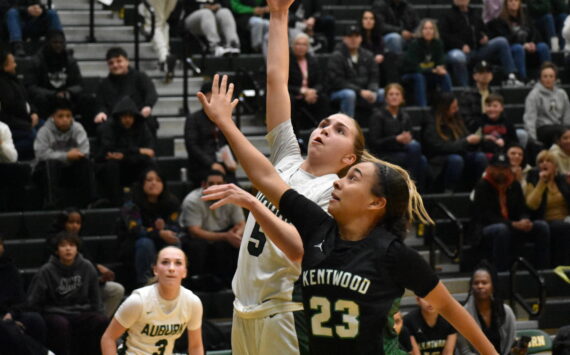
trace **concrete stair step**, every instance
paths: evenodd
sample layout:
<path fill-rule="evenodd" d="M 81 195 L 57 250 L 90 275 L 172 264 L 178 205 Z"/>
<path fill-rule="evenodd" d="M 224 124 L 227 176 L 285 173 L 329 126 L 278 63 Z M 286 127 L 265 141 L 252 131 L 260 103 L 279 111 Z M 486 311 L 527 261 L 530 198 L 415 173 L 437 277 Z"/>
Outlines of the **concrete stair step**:
<path fill-rule="evenodd" d="M 105 55 L 108 49 L 116 45 L 112 43 L 72 43 L 68 44 L 68 48 L 74 49 L 74 57 L 80 61 L 87 60 L 95 60 L 99 62 L 105 62 Z M 141 59 L 155 60 L 157 57 L 154 51 L 151 43 L 146 42 L 139 45 L 139 55 Z M 124 43 L 120 46 L 126 50 L 130 58 L 134 58 L 134 43 Z"/>
<path fill-rule="evenodd" d="M 183 106 L 183 97 L 161 97 L 158 101 L 154 108 L 153 113 L 157 116 L 177 116 L 181 114 L 181 110 Z M 200 110 L 201 106 L 198 100 L 195 96 L 191 96 L 188 101 L 190 112 L 194 112 Z M 177 128 L 177 132 L 165 134 L 164 136 L 179 136 L 183 135 L 183 120 L 181 120 L 181 129 Z"/>
<path fill-rule="evenodd" d="M 61 22 L 65 29 L 69 26 L 88 26 L 90 21 L 89 16 L 89 11 L 85 10 L 71 10 L 58 10 L 58 14 L 60 18 Z M 107 26 L 119 26 L 124 24 L 124 21 L 117 16 L 112 11 L 104 10 L 96 10 L 94 13 L 94 23 L 96 27 Z"/>
<path fill-rule="evenodd" d="M 96 27 L 94 33 L 95 36 L 98 42 L 132 42 L 134 39 L 133 27 L 129 26 L 124 26 L 114 26 Z M 69 26 L 65 27 L 66 38 L 68 42 L 85 42 L 89 34 L 88 22 L 85 26 Z M 143 37 L 141 35 L 141 41 L 143 41 Z"/>
<path fill-rule="evenodd" d="M 163 79 L 153 79 L 156 89 L 160 96 L 181 96 L 183 93 L 183 82 L 182 78 L 176 78 L 171 82 L 166 84 Z M 190 95 L 194 96 L 200 89 L 203 79 L 198 77 L 193 78 L 189 78 L 188 85 L 188 91 Z"/>
<path fill-rule="evenodd" d="M 53 0 L 52 3 L 53 8 L 57 9 L 58 11 L 63 10 L 89 10 L 90 3 L 89 0 Z M 96 1 L 95 4 L 95 9 L 98 10 L 102 9 L 102 5 Z"/>

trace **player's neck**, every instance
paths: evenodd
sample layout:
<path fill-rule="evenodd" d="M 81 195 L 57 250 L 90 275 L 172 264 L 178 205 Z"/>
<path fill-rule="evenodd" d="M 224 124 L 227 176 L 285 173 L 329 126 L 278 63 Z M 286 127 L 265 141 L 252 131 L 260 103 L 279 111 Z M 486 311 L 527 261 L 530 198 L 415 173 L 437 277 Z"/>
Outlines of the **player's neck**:
<path fill-rule="evenodd" d="M 363 239 L 367 237 L 376 224 L 376 218 L 366 214 L 359 214 L 361 215 L 348 217 L 346 221 L 341 221 L 337 220 L 341 239 L 349 241 L 358 241 Z"/>
<path fill-rule="evenodd" d="M 177 298 L 180 292 L 180 287 L 170 287 L 158 284 L 157 285 L 157 286 L 160 297 L 164 299 L 169 301 Z"/>
<path fill-rule="evenodd" d="M 422 309 L 421 313 L 424 320 L 428 326 L 433 328 L 435 325 L 437 321 L 438 315 L 438 313 L 434 312 L 424 312 Z"/>
<path fill-rule="evenodd" d="M 331 168 L 330 162 L 326 163 L 322 162 L 318 162 L 313 159 L 310 162 L 308 158 L 303 161 L 300 167 L 305 171 L 310 174 L 314 176 L 323 176 L 329 174 L 336 174 L 335 169 Z"/>

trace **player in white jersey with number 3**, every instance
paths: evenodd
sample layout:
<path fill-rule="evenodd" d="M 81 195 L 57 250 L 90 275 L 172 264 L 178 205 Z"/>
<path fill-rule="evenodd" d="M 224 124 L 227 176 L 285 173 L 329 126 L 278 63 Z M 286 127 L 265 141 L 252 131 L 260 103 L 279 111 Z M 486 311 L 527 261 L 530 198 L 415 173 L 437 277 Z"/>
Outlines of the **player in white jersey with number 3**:
<path fill-rule="evenodd" d="M 151 285 L 135 290 L 120 307 L 115 314 L 113 319 L 101 339 L 101 347 L 103 355 L 117 354 L 116 340 L 127 331 L 127 335 L 124 344 L 123 353 L 129 355 L 157 354 L 159 355 L 172 354 L 175 341 L 187 330 L 188 336 L 188 355 L 204 355 L 201 331 L 202 313 L 202 305 L 200 299 L 189 290 L 181 286 L 181 282 L 187 275 L 187 263 L 185 254 L 180 248 L 169 246 L 164 248 L 158 253 L 156 262 L 153 269 L 157 282 Z"/>
<path fill-rule="evenodd" d="M 357 121 L 343 114 L 336 114 L 324 119 L 310 136 L 307 159 L 303 159 L 293 130 L 290 117 L 291 111 L 288 89 L 289 51 L 287 28 L 288 9 L 293 0 L 268 0 L 270 11 L 269 44 L 267 62 L 267 130 L 272 162 L 283 179 L 291 186 L 326 210 L 330 197 L 333 182 L 350 166 L 360 160 L 364 154 L 364 138 Z M 303 330 L 305 323 L 300 296 L 295 298 L 294 284 L 301 273 L 302 245 L 279 249 L 265 234 L 270 232 L 262 229 L 251 214 L 247 221 L 240 249 L 237 269 L 232 285 L 235 296 L 232 332 L 232 353 L 238 355 L 279 354 L 307 354 L 307 341 Z M 269 204 L 263 195 L 259 194 L 258 199 L 265 203 L 275 214 L 267 217 L 271 219 L 277 230 L 284 231 L 293 227 L 279 219 L 279 211 Z M 203 104 L 207 102 L 206 97 L 198 93 L 199 98 Z M 213 90 L 217 90 L 218 82 L 217 76 Z"/>

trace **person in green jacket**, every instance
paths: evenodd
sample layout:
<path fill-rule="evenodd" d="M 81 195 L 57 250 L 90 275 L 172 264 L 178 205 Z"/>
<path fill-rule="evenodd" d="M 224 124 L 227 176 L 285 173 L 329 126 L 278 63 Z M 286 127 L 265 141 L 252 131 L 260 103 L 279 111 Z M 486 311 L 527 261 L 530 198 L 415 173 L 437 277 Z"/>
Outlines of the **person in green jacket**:
<path fill-rule="evenodd" d="M 444 92 L 450 92 L 452 84 L 451 79 L 444 66 L 444 47 L 443 43 L 439 38 L 439 33 L 435 21 L 431 19 L 423 19 L 420 23 L 415 33 L 415 38 L 410 44 L 404 56 L 402 72 L 406 73 L 402 76 L 403 83 L 412 83 L 414 90 L 414 97 L 416 105 L 421 106 L 427 106 L 427 93 L 428 85 L 430 89 L 437 87 Z"/>
<path fill-rule="evenodd" d="M 564 39 L 561 34 L 561 31 L 569 10 L 568 5 L 566 0 L 527 0 L 527 7 L 530 15 L 534 20 L 536 26 L 545 40 L 550 44 L 550 47 L 553 52 L 557 52 L 562 48 L 564 48 Z"/>
<path fill-rule="evenodd" d="M 251 41 L 251 47 L 254 52 L 260 52 L 262 48 L 263 40 L 269 28 L 269 22 L 268 18 L 269 10 L 265 0 L 230 0 L 230 7 L 236 18 L 236 22 L 238 27 L 238 31 L 245 31 L 249 32 Z"/>

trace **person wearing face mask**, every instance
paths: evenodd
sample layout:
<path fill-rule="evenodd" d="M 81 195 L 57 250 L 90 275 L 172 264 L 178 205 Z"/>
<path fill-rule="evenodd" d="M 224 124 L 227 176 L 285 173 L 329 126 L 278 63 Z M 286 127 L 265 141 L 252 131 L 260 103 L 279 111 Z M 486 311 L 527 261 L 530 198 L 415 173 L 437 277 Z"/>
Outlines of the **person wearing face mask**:
<path fill-rule="evenodd" d="M 564 127 L 560 136 L 556 139 L 556 143 L 550 148 L 550 152 L 556 156 L 557 160 L 558 171 L 566 176 L 570 175 L 570 127 Z"/>
<path fill-rule="evenodd" d="M 538 154 L 536 161 L 537 167 L 529 172 L 527 178 L 527 184 L 524 191 L 527 205 L 536 218 L 540 218 L 546 220 L 549 224 L 551 236 L 551 248 L 552 252 L 551 259 L 553 266 L 570 264 L 570 216 L 570 185 L 567 178 L 558 172 L 556 161 L 556 157 L 550 152 L 544 150 Z"/>
<path fill-rule="evenodd" d="M 529 240 L 535 243 L 534 267 L 541 269 L 548 268 L 550 264 L 550 236 L 547 222 L 540 220 L 531 220 L 529 212 L 526 208 L 523 190 L 511 171 L 509 161 L 506 155 L 501 153 L 494 155 L 486 171 L 485 175 L 478 183 L 475 188 L 474 199 L 475 213 L 474 218 L 477 225 L 481 227 L 482 240 L 481 245 L 483 249 L 490 250 L 494 264 L 498 271 L 507 271 L 516 255 L 516 247 Z"/>
<path fill-rule="evenodd" d="M 563 125 L 570 125 L 570 103 L 567 93 L 556 84 L 558 68 L 552 63 L 546 62 L 541 66 L 540 73 L 540 80 L 534 87 L 528 95 L 525 101 L 525 109 L 523 119 L 526 129 L 531 137 L 540 141 L 548 148 L 552 145 L 556 137 L 560 135 Z"/>
<path fill-rule="evenodd" d="M 47 43 L 34 55 L 32 68 L 25 74 L 24 81 L 32 101 L 37 108 L 41 117 L 47 117 L 50 113 L 50 104 L 56 99 L 65 99 L 71 101 L 74 107 L 83 89 L 82 86 L 82 78 L 79 66 L 71 51 L 66 48 L 65 34 L 61 31 L 54 30 L 49 32 L 46 38 Z"/>

